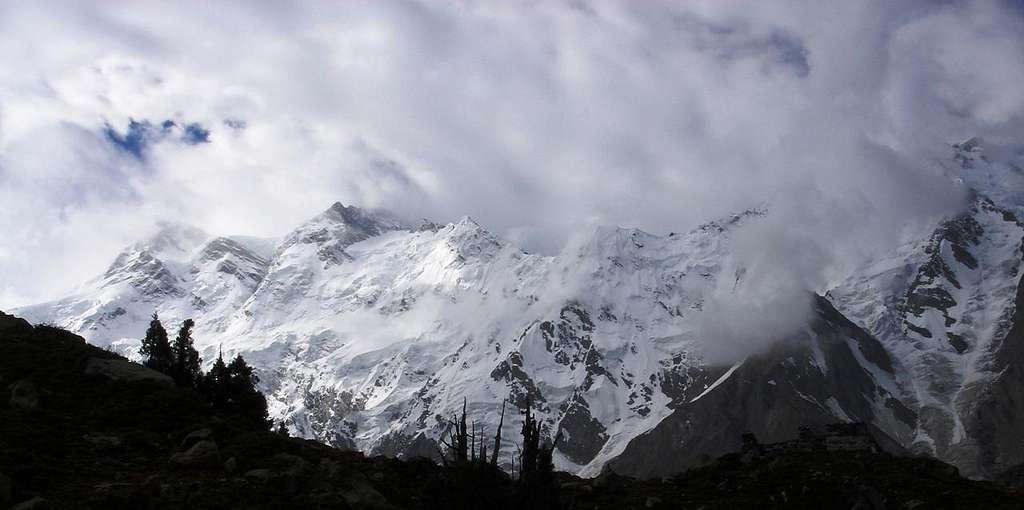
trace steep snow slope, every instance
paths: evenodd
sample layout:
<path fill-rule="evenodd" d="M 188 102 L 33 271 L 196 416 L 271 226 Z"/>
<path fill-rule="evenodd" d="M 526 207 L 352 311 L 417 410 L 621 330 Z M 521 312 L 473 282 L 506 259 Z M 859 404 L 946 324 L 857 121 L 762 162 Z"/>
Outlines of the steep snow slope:
<path fill-rule="evenodd" d="M 252 293 L 265 274 L 267 262 L 258 252 L 265 252 L 266 241 L 257 239 L 212 237 L 196 228 L 178 223 L 162 223 L 152 237 L 132 245 L 123 250 L 104 274 L 84 284 L 70 296 L 53 302 L 26 307 L 17 311 L 27 319 L 37 322 L 52 322 L 79 333 L 96 345 L 112 348 L 130 356 L 136 356 L 140 336 L 154 311 L 174 322 L 193 316 L 202 331 L 216 330 L 222 316 L 233 313 Z"/>
<path fill-rule="evenodd" d="M 1012 162 L 997 162 L 987 157 L 979 141 L 975 139 L 954 146 L 953 163 L 946 170 L 972 189 L 972 202 L 961 215 L 938 220 L 930 236 L 901 246 L 892 256 L 871 262 L 829 294 L 842 312 L 878 337 L 907 370 L 900 375 L 903 401 L 920 415 L 912 447 L 958 464 L 967 476 L 990 476 L 1007 464 L 1002 455 L 1021 461 L 1021 447 L 1006 449 L 998 455 L 984 452 L 990 449 L 992 431 L 977 430 L 979 398 L 992 393 L 1006 367 L 1005 350 L 1014 346 L 1005 342 L 1014 322 L 1024 248 L 1024 225 L 1020 221 L 1024 196 L 1024 173 Z M 1014 418 L 1011 422 L 1024 429 L 1024 418 Z"/>

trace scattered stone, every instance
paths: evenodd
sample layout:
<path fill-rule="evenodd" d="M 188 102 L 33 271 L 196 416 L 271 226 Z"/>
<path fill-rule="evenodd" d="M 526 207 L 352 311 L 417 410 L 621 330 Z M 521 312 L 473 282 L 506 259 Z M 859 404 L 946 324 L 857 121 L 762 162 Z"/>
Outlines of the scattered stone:
<path fill-rule="evenodd" d="M 10 508 L 10 510 L 40 510 L 45 507 L 47 502 L 44 498 L 40 497 L 35 497 L 31 499 L 18 504 Z"/>
<path fill-rule="evenodd" d="M 650 496 L 646 498 L 645 505 L 646 508 L 653 508 L 661 503 L 661 499 L 654 496 Z"/>
<path fill-rule="evenodd" d="M 385 477 L 383 473 L 381 472 L 375 472 L 371 475 L 371 479 L 375 482 L 381 482 L 383 481 Z"/>
<path fill-rule="evenodd" d="M 96 374 L 114 380 L 131 382 L 150 381 L 163 386 L 174 387 L 174 381 L 170 376 L 129 361 L 120 359 L 109 359 L 94 357 L 89 359 L 84 372 L 90 375 Z"/>
<path fill-rule="evenodd" d="M 179 451 L 186 451 L 199 442 L 205 440 L 213 441 L 212 430 L 208 428 L 203 428 L 194 431 L 185 436 L 185 437 L 179 445 Z"/>
<path fill-rule="evenodd" d="M 232 473 L 236 471 L 237 467 L 237 461 L 235 457 L 230 457 L 224 464 L 224 469 L 226 473 Z"/>
<path fill-rule="evenodd" d="M 13 407 L 28 410 L 33 410 L 39 407 L 39 394 L 38 390 L 33 382 L 27 379 L 24 379 L 12 384 L 9 388 L 11 393 L 10 404 Z"/>
<path fill-rule="evenodd" d="M 172 456 L 171 462 L 180 466 L 195 467 L 206 467 L 215 466 L 220 464 L 218 447 L 212 440 L 201 440 L 184 452 L 178 452 Z"/>

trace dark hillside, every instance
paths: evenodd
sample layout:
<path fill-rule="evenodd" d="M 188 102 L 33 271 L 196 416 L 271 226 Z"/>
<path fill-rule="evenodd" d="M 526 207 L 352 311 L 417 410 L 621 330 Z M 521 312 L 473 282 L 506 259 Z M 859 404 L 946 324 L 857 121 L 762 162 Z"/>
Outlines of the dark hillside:
<path fill-rule="evenodd" d="M 443 467 L 426 460 L 401 461 L 346 451 L 268 431 L 243 417 L 216 411 L 195 391 L 176 387 L 168 377 L 85 343 L 80 337 L 54 327 L 40 326 L 0 313 L 0 508 L 119 509 L 206 508 L 485 508 L 489 510 L 525 508 L 522 488 L 497 469 L 459 465 Z M 610 474 L 589 481 L 561 473 L 553 484 L 564 509 L 701 508 L 1022 508 L 1024 500 L 995 484 L 965 480 L 952 467 L 937 461 L 859 450 L 855 444 L 849 452 L 767 445 L 720 458 L 697 470 L 662 480 L 641 481 Z"/>

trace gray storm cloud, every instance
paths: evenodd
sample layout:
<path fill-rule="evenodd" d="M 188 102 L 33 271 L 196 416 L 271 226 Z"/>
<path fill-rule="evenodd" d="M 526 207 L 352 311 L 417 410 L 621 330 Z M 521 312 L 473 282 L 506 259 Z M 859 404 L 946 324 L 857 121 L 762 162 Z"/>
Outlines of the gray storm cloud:
<path fill-rule="evenodd" d="M 895 244 L 922 220 L 958 209 L 963 197 L 931 164 L 944 145 L 975 134 L 1003 144 L 1019 143 L 1024 133 L 1024 21 L 1018 8 L 999 2 L 563 2 L 511 3 L 390 1 L 298 4 L 213 3 L 134 3 L 103 8 L 75 3 L 43 2 L 0 5 L 0 203 L 0 308 L 54 297 L 102 269 L 122 245 L 137 238 L 157 219 L 178 219 L 217 232 L 278 236 L 335 201 L 387 208 L 408 216 L 450 220 L 465 214 L 531 250 L 556 253 L 569 237 L 596 224 L 635 226 L 656 233 L 685 230 L 707 220 L 767 203 L 772 214 L 738 241 L 737 265 L 746 268 L 748 291 L 739 302 L 722 289 L 721 313 L 742 306 L 750 319 L 734 327 L 776 332 L 803 314 L 806 290 L 818 290 L 844 269 Z M 144 138 L 145 152 L 131 153 L 106 134 L 129 135 L 129 120 L 197 124 L 209 131 L 209 143 L 186 143 L 181 135 Z"/>

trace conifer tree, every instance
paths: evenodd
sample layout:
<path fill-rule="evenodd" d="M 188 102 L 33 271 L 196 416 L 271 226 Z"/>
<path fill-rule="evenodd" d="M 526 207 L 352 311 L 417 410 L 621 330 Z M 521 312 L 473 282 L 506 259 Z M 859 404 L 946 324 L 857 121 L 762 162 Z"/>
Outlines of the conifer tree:
<path fill-rule="evenodd" d="M 238 413 L 251 419 L 262 427 L 269 430 L 272 424 L 269 418 L 267 403 L 263 394 L 256 389 L 259 379 L 252 368 L 247 364 L 242 356 L 238 355 L 228 366 L 228 372 L 230 377 L 229 392 L 229 398 L 230 404 Z"/>
<path fill-rule="evenodd" d="M 226 363 L 224 361 L 222 352 L 220 352 L 212 367 L 203 377 L 203 382 L 200 389 L 207 398 L 213 407 L 220 409 L 226 409 L 229 401 L 231 388 L 231 374 Z"/>
<path fill-rule="evenodd" d="M 149 326 L 147 330 L 140 349 L 140 353 L 144 358 L 144 365 L 152 369 L 165 373 L 171 373 L 174 357 L 173 352 L 165 329 L 162 325 L 156 312 L 154 312 Z"/>
<path fill-rule="evenodd" d="M 201 371 L 200 366 L 201 360 L 197 351 L 194 347 L 194 342 L 190 334 L 195 322 L 191 319 L 185 319 L 172 346 L 174 358 L 171 374 L 179 386 L 186 387 L 196 387 L 201 380 Z"/>

